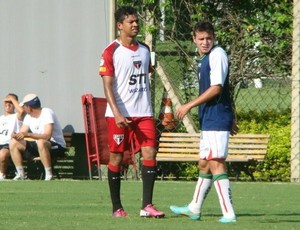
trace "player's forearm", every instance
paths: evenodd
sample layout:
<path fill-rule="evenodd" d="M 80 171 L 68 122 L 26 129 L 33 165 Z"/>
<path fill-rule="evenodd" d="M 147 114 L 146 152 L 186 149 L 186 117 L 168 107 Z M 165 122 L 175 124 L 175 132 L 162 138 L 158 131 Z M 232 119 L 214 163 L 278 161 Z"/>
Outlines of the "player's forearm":
<path fill-rule="evenodd" d="M 192 108 L 208 102 L 212 100 L 221 94 L 222 90 L 222 86 L 218 85 L 214 86 L 212 86 L 209 88 L 198 97 L 188 103 L 191 109 Z"/>
<path fill-rule="evenodd" d="M 105 92 L 104 92 L 108 103 L 115 117 L 116 116 L 120 114 L 120 111 L 117 105 L 116 100 L 114 95 L 113 90 L 108 87 L 105 87 Z"/>
<path fill-rule="evenodd" d="M 28 132 L 26 133 L 24 133 L 24 137 L 27 138 L 38 140 L 39 139 L 50 140 L 51 136 L 51 134 L 39 134 Z"/>

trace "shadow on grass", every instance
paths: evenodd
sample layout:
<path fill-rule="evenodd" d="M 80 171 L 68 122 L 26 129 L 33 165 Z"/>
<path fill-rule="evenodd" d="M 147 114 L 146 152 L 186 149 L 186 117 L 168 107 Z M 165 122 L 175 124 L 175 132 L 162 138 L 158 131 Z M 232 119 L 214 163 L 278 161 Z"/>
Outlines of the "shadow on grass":
<path fill-rule="evenodd" d="M 265 213 L 252 214 L 247 213 L 241 214 L 240 212 L 237 216 L 237 218 L 244 217 L 264 217 L 267 219 L 258 219 L 258 221 L 256 222 L 263 223 L 281 223 L 285 222 L 290 223 L 300 223 L 300 213 L 291 213 L 285 214 L 281 213 L 273 214 L 263 214 Z M 294 219 L 285 219 L 288 217 L 294 217 Z M 209 216 L 217 216 L 215 215 L 206 215 Z"/>

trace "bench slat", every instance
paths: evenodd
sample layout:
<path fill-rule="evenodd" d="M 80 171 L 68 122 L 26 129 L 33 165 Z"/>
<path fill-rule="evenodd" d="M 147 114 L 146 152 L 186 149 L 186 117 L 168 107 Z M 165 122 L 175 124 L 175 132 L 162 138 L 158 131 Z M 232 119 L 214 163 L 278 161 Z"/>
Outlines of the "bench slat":
<path fill-rule="evenodd" d="M 260 138 L 268 138 L 271 136 L 268 134 L 239 134 L 241 133 L 237 134 L 233 136 L 229 137 L 232 139 L 243 138 L 251 138 L 255 139 Z"/>
<path fill-rule="evenodd" d="M 160 149 L 163 147 L 170 148 L 179 149 L 177 148 L 184 149 L 199 149 L 199 143 L 168 143 L 162 142 L 159 145 Z M 238 145 L 234 144 L 229 144 L 229 149 L 265 149 L 267 148 L 267 144 L 261 145 L 263 144 L 253 144 L 249 145 L 241 144 Z"/>
<path fill-rule="evenodd" d="M 158 156 L 162 154 L 163 153 L 167 153 L 171 155 L 174 154 L 181 153 L 190 154 L 194 154 L 198 155 L 199 153 L 199 149 L 184 149 L 166 148 L 160 148 L 158 152 Z M 248 150 L 250 149 L 243 150 L 229 149 L 228 154 L 229 155 L 250 155 L 248 154 L 257 155 L 264 155 L 268 152 L 267 151 L 266 149 L 260 149 L 252 150 L 254 149 Z"/>
<path fill-rule="evenodd" d="M 267 154 L 267 151 L 265 150 L 257 150 L 255 151 L 237 151 L 229 152 L 228 157 L 236 157 L 243 156 L 248 157 L 250 156 L 254 157 L 258 157 L 262 155 L 263 156 Z M 189 155 L 193 156 L 193 155 L 198 157 L 199 155 L 199 151 L 195 152 L 197 151 L 191 152 L 193 151 L 171 151 L 173 152 L 166 151 L 163 151 L 159 152 L 159 155 L 156 155 L 159 157 L 165 155 L 173 156 L 177 156 L 181 154 L 181 153 L 184 155 Z"/>
<path fill-rule="evenodd" d="M 164 132 L 159 136 L 164 137 L 170 136 L 173 137 L 200 137 L 200 133 L 176 133 L 168 132 Z M 271 136 L 268 134 L 242 134 L 240 133 L 230 137 L 231 139 L 242 138 L 255 138 L 253 139 L 262 138 L 268 138 Z"/>
<path fill-rule="evenodd" d="M 254 149 L 248 150 L 243 150 L 229 149 L 228 153 L 230 154 L 228 155 L 247 155 L 251 154 L 256 155 L 265 155 L 267 153 L 267 149 L 262 149 L 252 150 Z"/>
<path fill-rule="evenodd" d="M 168 152 L 172 154 L 173 153 L 179 152 L 180 154 L 180 152 L 191 153 L 199 153 L 199 149 L 194 148 L 190 149 L 178 148 L 159 148 L 159 155 L 162 152 Z"/>
<path fill-rule="evenodd" d="M 266 144 L 255 144 L 257 143 L 253 144 L 255 143 L 251 144 L 232 144 L 232 143 L 228 145 L 229 149 L 266 149 L 268 145 Z"/>
<path fill-rule="evenodd" d="M 167 136 L 176 137 L 185 137 L 183 136 L 192 137 L 200 137 L 200 134 L 198 133 L 175 133 L 167 132 L 163 132 L 162 134 L 161 132 L 161 137 Z"/>
<path fill-rule="evenodd" d="M 200 138 L 196 138 L 190 137 L 192 138 L 184 137 L 161 137 L 160 140 L 160 142 L 177 143 L 187 142 L 188 143 L 198 143 L 199 145 Z M 268 143 L 268 139 L 229 139 L 229 143 L 254 143 L 261 144 Z"/>
<path fill-rule="evenodd" d="M 161 153 L 157 158 L 158 161 L 186 161 L 184 162 L 191 161 L 198 161 L 199 159 L 199 155 L 191 154 L 172 154 L 172 155 L 168 153 Z M 248 161 L 254 159 L 258 161 L 262 161 L 264 158 L 264 156 L 259 155 L 261 156 L 254 155 L 248 154 L 250 155 L 243 155 L 245 156 L 239 155 L 235 155 L 231 156 L 229 155 L 226 160 L 226 161 L 230 162 L 232 161 L 239 162 L 237 161 L 243 162 Z"/>
<path fill-rule="evenodd" d="M 159 145 L 159 147 L 169 147 L 178 148 L 176 147 L 183 148 L 199 148 L 199 142 L 197 143 L 169 143 L 161 142 Z"/>
<path fill-rule="evenodd" d="M 193 142 L 197 143 L 198 142 L 199 144 L 200 138 L 198 137 L 199 138 L 195 137 L 189 137 L 191 138 L 187 137 L 161 137 L 160 140 L 162 142 L 189 142 L 193 143 Z"/>
<path fill-rule="evenodd" d="M 259 144 L 266 144 L 268 143 L 268 139 L 229 139 L 229 143 L 241 143 L 246 144 L 250 143 Z"/>

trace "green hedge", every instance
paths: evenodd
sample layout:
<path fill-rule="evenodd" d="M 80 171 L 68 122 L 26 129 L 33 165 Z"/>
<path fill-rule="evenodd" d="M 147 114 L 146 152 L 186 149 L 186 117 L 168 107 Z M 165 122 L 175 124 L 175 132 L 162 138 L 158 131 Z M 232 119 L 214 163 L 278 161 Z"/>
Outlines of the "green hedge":
<path fill-rule="evenodd" d="M 264 161 L 256 165 L 253 169 L 255 178 L 258 179 L 272 181 L 290 181 L 290 156 L 291 146 L 290 137 L 291 123 L 290 125 L 291 117 L 290 110 L 286 110 L 281 112 L 275 111 L 269 111 L 262 113 L 252 112 L 238 112 L 238 124 L 240 128 L 240 133 L 267 133 L 271 135 L 267 154 Z"/>

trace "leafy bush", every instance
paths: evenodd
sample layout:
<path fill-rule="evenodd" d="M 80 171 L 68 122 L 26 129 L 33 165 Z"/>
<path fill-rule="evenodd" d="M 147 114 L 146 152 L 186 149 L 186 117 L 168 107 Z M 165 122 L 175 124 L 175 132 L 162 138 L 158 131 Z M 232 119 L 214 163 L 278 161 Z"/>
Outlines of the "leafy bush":
<path fill-rule="evenodd" d="M 288 181 L 290 177 L 290 153 L 291 149 L 290 134 L 291 124 L 290 109 L 282 112 L 273 111 L 269 111 L 262 113 L 252 112 L 254 111 L 243 113 L 245 112 L 238 112 L 238 122 L 240 129 L 240 133 L 267 133 L 271 135 L 271 136 L 268 148 L 268 152 L 263 162 L 257 164 L 253 169 L 255 178 L 257 179 L 273 181 Z"/>

